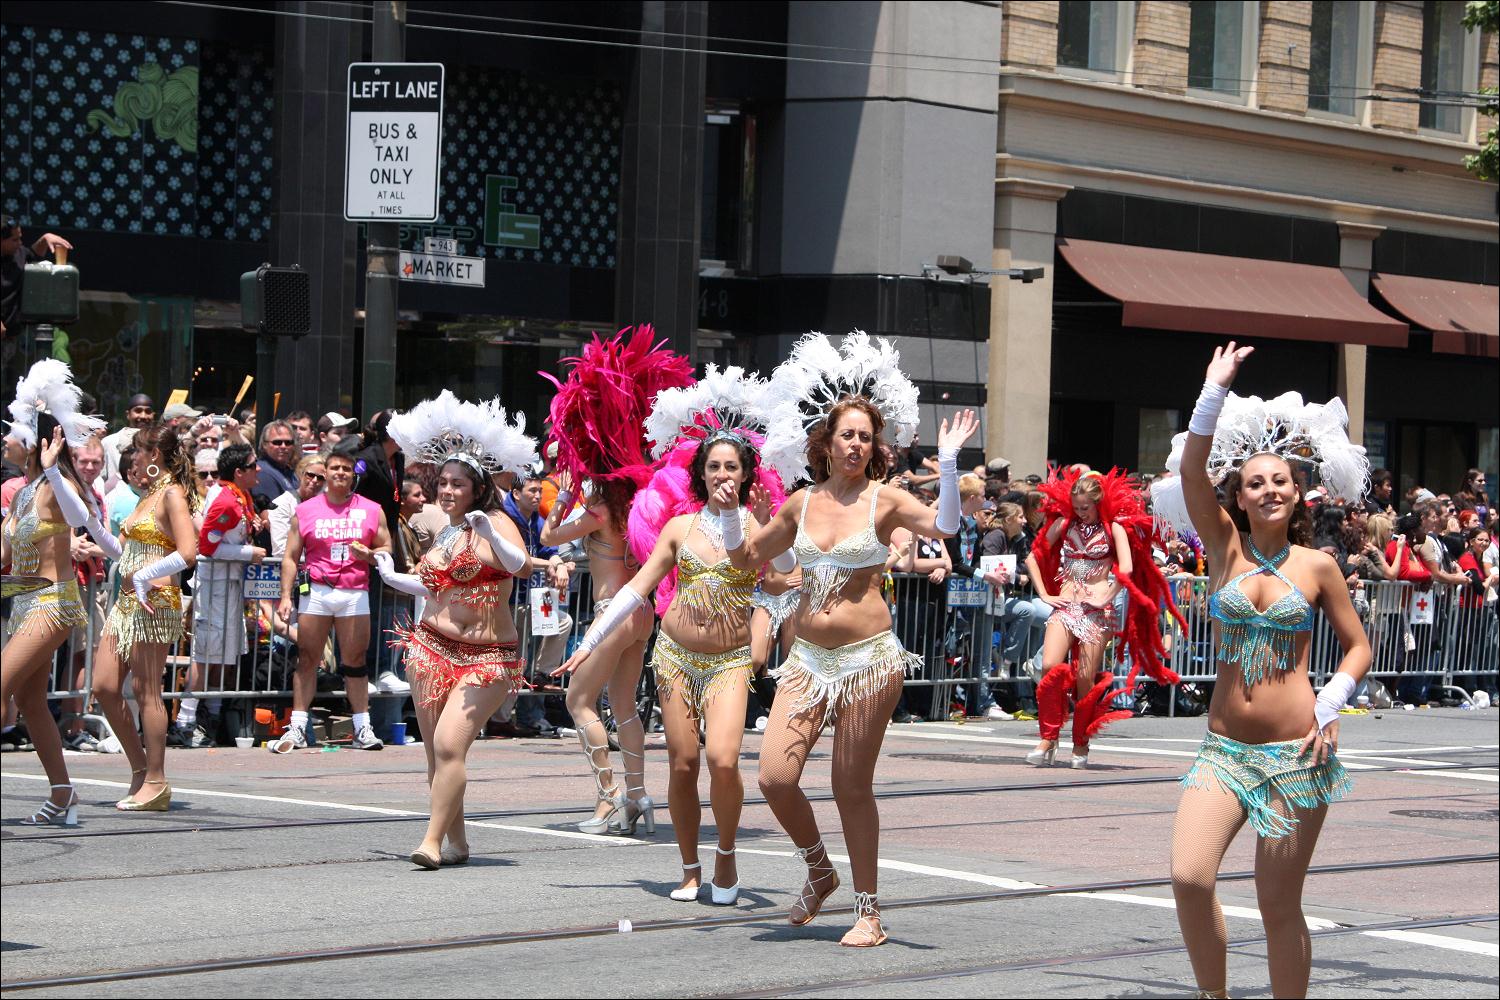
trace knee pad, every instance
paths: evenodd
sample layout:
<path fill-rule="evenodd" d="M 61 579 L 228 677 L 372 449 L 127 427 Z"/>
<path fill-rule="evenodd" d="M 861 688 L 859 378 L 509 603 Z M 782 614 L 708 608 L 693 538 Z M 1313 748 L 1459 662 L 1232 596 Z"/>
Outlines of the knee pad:
<path fill-rule="evenodd" d="M 338 668 L 338 672 L 341 676 L 349 678 L 367 677 L 368 671 L 366 665 L 354 665 L 340 664 Z"/>

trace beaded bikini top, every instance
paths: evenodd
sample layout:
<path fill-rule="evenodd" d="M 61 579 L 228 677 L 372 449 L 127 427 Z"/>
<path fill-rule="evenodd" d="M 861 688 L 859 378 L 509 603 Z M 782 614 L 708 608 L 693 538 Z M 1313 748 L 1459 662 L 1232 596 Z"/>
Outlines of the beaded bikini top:
<path fill-rule="evenodd" d="M 466 527 L 460 531 L 450 534 L 443 544 L 436 545 L 422 558 L 418 570 L 418 576 L 423 586 L 434 595 L 449 589 L 456 591 L 454 599 L 463 604 L 478 607 L 488 607 L 500 604 L 503 600 L 500 584 L 511 577 L 509 572 L 485 565 L 473 552 L 472 542 L 453 552 L 459 537 L 472 538 L 472 531 Z M 440 567 L 433 562 L 434 556 L 440 553 L 448 557 L 447 565 Z"/>
<path fill-rule="evenodd" d="M 696 624 L 705 627 L 714 616 L 738 611 L 749 606 L 758 576 L 754 569 L 736 569 L 727 556 L 711 564 L 706 562 L 683 541 L 678 548 L 678 562 L 677 600 L 689 609 Z M 690 538 L 702 513 L 694 515 L 686 536 Z M 742 507 L 739 516 L 744 517 L 746 513 Z"/>
<path fill-rule="evenodd" d="M 12 572 L 19 575 L 37 575 L 40 571 L 41 561 L 40 544 L 51 537 L 70 532 L 69 526 L 64 522 L 42 519 L 35 507 L 35 497 L 42 479 L 38 477 L 19 491 L 13 502 L 13 510 L 16 514 L 10 534 L 12 549 Z"/>
<path fill-rule="evenodd" d="M 821 550 L 806 534 L 804 528 L 808 504 L 815 488 L 809 487 L 804 493 L 804 501 L 793 546 L 793 551 L 803 571 L 803 591 L 809 612 L 816 613 L 860 570 L 885 564 L 889 555 L 889 546 L 880 542 L 876 533 L 875 515 L 881 484 L 872 491 L 866 527 L 860 531 L 836 542 L 828 551 Z"/>
<path fill-rule="evenodd" d="M 1109 531 L 1103 523 L 1073 525 L 1065 534 L 1061 548 L 1058 580 L 1071 579 L 1080 583 L 1089 582 L 1108 570 L 1113 558 L 1113 552 Z"/>
<path fill-rule="evenodd" d="M 1220 623 L 1219 660 L 1239 664 L 1247 687 L 1263 679 L 1271 669 L 1285 670 L 1292 668 L 1292 654 L 1296 633 L 1312 631 L 1315 614 L 1302 592 L 1278 569 L 1290 555 L 1290 543 L 1268 560 L 1251 541 L 1247 550 L 1257 566 L 1231 579 L 1208 599 L 1210 615 Z M 1238 586 L 1243 579 L 1267 572 L 1291 588 L 1262 612 Z"/>

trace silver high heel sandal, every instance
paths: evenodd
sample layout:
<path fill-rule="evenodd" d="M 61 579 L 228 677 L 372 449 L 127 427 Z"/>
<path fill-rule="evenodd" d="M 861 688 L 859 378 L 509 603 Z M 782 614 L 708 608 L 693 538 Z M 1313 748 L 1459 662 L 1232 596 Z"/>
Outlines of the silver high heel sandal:
<path fill-rule="evenodd" d="M 1043 750 L 1035 750 L 1027 754 L 1025 758 L 1027 763 L 1037 767 L 1049 767 L 1054 764 L 1056 751 L 1056 742 L 1053 745 Z"/>
<path fill-rule="evenodd" d="M 1070 765 L 1072 769 L 1087 769 L 1089 766 L 1089 758 L 1087 753 L 1080 754 L 1073 754 L 1070 759 Z"/>
<path fill-rule="evenodd" d="M 79 800 L 78 794 L 71 784 L 52 784 L 49 789 L 69 789 L 69 801 L 64 805 L 58 805 L 49 799 L 45 801 L 34 814 L 20 820 L 20 824 L 26 826 L 60 825 L 66 827 L 78 826 L 77 811 Z"/>
<path fill-rule="evenodd" d="M 617 782 L 606 787 L 602 778 L 604 772 L 609 771 L 613 777 L 612 766 L 599 766 L 593 755 L 596 750 L 603 750 L 608 756 L 608 742 L 597 745 L 591 743 L 587 734 L 588 724 L 579 727 L 578 735 L 588 760 L 594 771 L 597 791 L 597 802 L 610 804 L 610 808 L 604 815 L 592 817 L 575 825 L 580 832 L 591 834 L 604 834 L 611 829 L 614 818 L 624 807 L 626 800 L 619 793 L 619 786 Z M 593 724 L 603 725 L 602 720 L 596 720 Z"/>
<path fill-rule="evenodd" d="M 700 885 L 692 887 L 682 887 L 671 891 L 668 896 L 674 901 L 696 901 L 702 889 L 701 877 Z M 701 862 L 681 865 L 685 871 L 701 870 Z"/>
<path fill-rule="evenodd" d="M 737 900 L 741 888 L 738 879 L 734 885 L 723 889 L 710 879 L 708 883 L 711 902 L 716 905 L 733 905 Z M 725 851 L 716 847 L 716 852 L 722 856 L 735 856 L 736 849 Z"/>
<path fill-rule="evenodd" d="M 626 785 L 623 809 L 610 822 L 610 831 L 634 836 L 637 823 L 644 818 L 646 835 L 654 835 L 656 828 L 654 817 L 654 803 L 650 796 L 643 794 L 636 798 L 631 797 L 632 792 L 645 792 L 644 785 L 630 785 L 631 772 L 628 759 L 638 757 L 640 761 L 640 772 L 643 782 L 645 756 L 625 748 L 622 740 L 620 750 L 626 762 Z M 633 721 L 638 726 L 642 725 L 639 715 L 632 715 L 623 720 L 617 720 L 617 731 Z"/>

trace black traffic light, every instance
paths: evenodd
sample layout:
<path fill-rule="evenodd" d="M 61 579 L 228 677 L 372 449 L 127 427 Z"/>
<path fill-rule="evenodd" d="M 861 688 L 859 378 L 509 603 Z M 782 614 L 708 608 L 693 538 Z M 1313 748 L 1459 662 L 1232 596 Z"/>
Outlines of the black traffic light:
<path fill-rule="evenodd" d="M 275 266 L 265 263 L 254 271 L 243 273 L 240 280 L 241 294 L 242 325 L 248 330 L 262 335 L 300 337 L 310 334 L 312 327 L 310 292 L 310 274 L 297 266 Z"/>

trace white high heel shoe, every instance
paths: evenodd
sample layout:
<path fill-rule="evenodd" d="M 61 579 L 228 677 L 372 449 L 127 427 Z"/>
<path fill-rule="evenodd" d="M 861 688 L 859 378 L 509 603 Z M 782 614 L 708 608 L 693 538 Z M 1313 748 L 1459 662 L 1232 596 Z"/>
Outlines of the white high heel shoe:
<path fill-rule="evenodd" d="M 1024 756 L 1027 763 L 1037 767 L 1049 767 L 1054 765 L 1056 750 L 1055 744 L 1043 750 L 1035 750 Z"/>
<path fill-rule="evenodd" d="M 605 813 L 577 823 L 576 827 L 580 832 L 588 834 L 605 834 L 617 825 L 616 817 L 625 807 L 626 798 L 621 794 L 618 782 L 606 786 L 603 780 L 603 774 L 608 771 L 613 778 L 613 772 L 608 763 L 608 742 L 597 745 L 592 744 L 587 733 L 587 725 L 579 727 L 578 736 L 595 776 L 598 803 L 608 803 L 610 808 Z M 602 749 L 606 755 L 606 764 L 602 766 L 595 760 L 594 752 Z"/>
<path fill-rule="evenodd" d="M 58 825 L 66 827 L 75 827 L 79 824 L 77 817 L 79 798 L 72 784 L 54 784 L 49 787 L 53 790 L 66 788 L 69 792 L 68 804 L 60 806 L 47 799 L 34 814 L 19 821 L 21 825 L 29 826 Z"/>
<path fill-rule="evenodd" d="M 738 881 L 732 886 L 723 889 L 710 880 L 708 884 L 711 902 L 715 905 L 733 905 L 737 900 L 741 886 Z M 725 851 L 716 847 L 716 852 L 722 856 L 732 856 L 736 854 L 736 849 Z"/>
<path fill-rule="evenodd" d="M 1081 754 L 1083 755 L 1074 754 L 1070 759 L 1070 765 L 1072 769 L 1087 769 L 1089 766 L 1088 759 L 1088 753 Z"/>
<path fill-rule="evenodd" d="M 691 887 L 682 887 L 671 891 L 668 896 L 675 901 L 696 901 L 701 893 L 702 884 L 700 879 L 700 885 Z M 683 864 L 684 871 L 701 870 L 701 863 Z"/>

